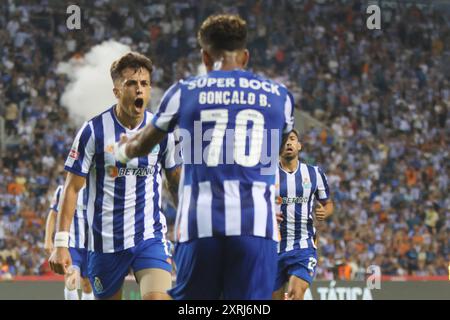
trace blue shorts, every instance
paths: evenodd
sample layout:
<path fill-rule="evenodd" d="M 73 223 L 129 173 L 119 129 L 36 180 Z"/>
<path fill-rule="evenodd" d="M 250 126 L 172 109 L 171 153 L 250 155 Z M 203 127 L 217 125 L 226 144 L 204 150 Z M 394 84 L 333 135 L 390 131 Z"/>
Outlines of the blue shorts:
<path fill-rule="evenodd" d="M 227 299 L 240 299 L 244 300 L 257 299 L 271 299 L 272 291 L 275 279 L 277 262 L 276 242 L 271 239 L 249 236 L 230 236 L 228 237 L 195 239 L 187 242 L 179 243 L 175 246 L 174 260 L 177 270 L 177 278 L 175 287 L 168 291 L 169 295 L 174 299 L 179 300 L 196 299 L 215 300 L 220 298 Z"/>
<path fill-rule="evenodd" d="M 169 272 L 172 270 L 170 252 L 166 241 L 158 238 L 152 238 L 142 241 L 134 247 L 119 252 L 111 253 L 102 253 L 89 251 L 88 266 L 88 275 L 93 289 L 94 295 L 98 298 L 104 299 L 113 296 L 122 287 L 125 277 L 129 274 L 130 268 L 135 273 L 141 270 L 151 268 L 156 268 L 166 270 Z"/>
<path fill-rule="evenodd" d="M 278 254 L 278 266 L 277 273 L 274 290 L 275 291 L 281 288 L 288 281 L 290 276 L 293 275 L 307 282 L 310 286 L 316 273 L 317 257 L 317 253 L 316 249 L 312 248 L 307 248 L 305 249 L 296 249 L 282 253 Z"/>
<path fill-rule="evenodd" d="M 78 268 L 80 272 L 80 276 L 83 278 L 87 278 L 88 276 L 88 253 L 87 249 L 81 248 L 75 248 L 69 247 L 69 251 L 71 256 L 72 261 L 72 265 Z"/>

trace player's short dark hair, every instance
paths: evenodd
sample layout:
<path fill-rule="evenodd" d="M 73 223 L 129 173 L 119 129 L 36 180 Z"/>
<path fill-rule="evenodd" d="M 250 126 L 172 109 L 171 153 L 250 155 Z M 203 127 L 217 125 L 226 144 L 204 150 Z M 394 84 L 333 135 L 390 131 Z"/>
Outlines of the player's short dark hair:
<path fill-rule="evenodd" d="M 300 140 L 300 134 L 298 130 L 294 128 L 288 133 L 288 134 L 287 136 L 292 133 L 294 133 L 296 136 L 299 142 Z"/>
<path fill-rule="evenodd" d="M 212 51 L 213 54 L 223 51 L 231 51 L 245 49 L 247 44 L 247 25 L 245 21 L 237 15 L 225 14 L 221 14 L 219 15 L 211 15 L 203 22 L 198 32 L 197 36 L 200 46 L 208 51 Z"/>
<path fill-rule="evenodd" d="M 286 134 L 283 135 L 283 137 L 279 152 L 281 154 L 283 147 L 287 141 L 288 138 L 291 133 L 294 133 L 296 136 L 299 142 L 300 142 L 300 134 L 298 130 L 294 128 Z"/>
<path fill-rule="evenodd" d="M 124 69 L 129 68 L 137 70 L 141 68 L 144 68 L 148 70 L 151 75 L 153 68 L 152 61 L 147 57 L 139 53 L 135 52 L 129 52 L 117 60 L 112 63 L 110 70 L 111 77 L 113 81 L 120 78 Z"/>

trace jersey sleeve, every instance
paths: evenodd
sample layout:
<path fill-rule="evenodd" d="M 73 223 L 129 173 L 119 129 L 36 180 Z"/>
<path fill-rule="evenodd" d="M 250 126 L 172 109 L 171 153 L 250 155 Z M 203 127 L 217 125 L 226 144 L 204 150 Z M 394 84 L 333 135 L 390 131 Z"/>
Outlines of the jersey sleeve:
<path fill-rule="evenodd" d="M 315 193 L 316 198 L 319 200 L 328 200 L 330 196 L 329 186 L 328 183 L 327 178 L 325 174 L 320 167 L 316 167 L 317 179 L 317 189 Z"/>
<path fill-rule="evenodd" d="M 174 133 L 169 133 L 165 141 L 165 147 L 162 156 L 161 161 L 162 167 L 166 170 L 170 170 L 174 169 L 179 166 L 183 163 L 182 159 L 181 144 L 180 142 L 176 140 Z"/>
<path fill-rule="evenodd" d="M 152 125 L 157 128 L 165 132 L 172 132 L 178 122 L 180 106 L 181 96 L 181 86 L 180 81 L 170 87 L 165 93 L 162 98 L 159 106 L 152 120 Z"/>
<path fill-rule="evenodd" d="M 59 211 L 59 204 L 62 191 L 63 187 L 62 186 L 58 186 L 52 198 L 50 205 L 50 210 L 53 210 L 58 213 Z"/>
<path fill-rule="evenodd" d="M 285 120 L 283 133 L 286 134 L 290 132 L 294 127 L 294 114 L 293 116 L 294 109 L 295 103 L 294 105 L 294 100 L 292 94 L 288 91 L 287 91 L 285 103 L 284 108 L 284 116 Z"/>
<path fill-rule="evenodd" d="M 65 163 L 65 170 L 80 176 L 86 177 L 89 171 L 95 151 L 95 144 L 93 131 L 92 126 L 89 122 L 86 122 L 79 131 L 74 141 L 68 156 Z"/>

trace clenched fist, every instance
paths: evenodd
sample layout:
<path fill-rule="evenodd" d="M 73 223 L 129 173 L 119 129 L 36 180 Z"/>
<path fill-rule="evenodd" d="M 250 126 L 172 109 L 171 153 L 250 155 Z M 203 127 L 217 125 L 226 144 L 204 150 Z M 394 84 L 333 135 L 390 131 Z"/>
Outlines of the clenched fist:
<path fill-rule="evenodd" d="M 318 221 L 324 221 L 326 217 L 326 214 L 325 207 L 319 202 L 316 203 L 315 211 L 315 215 Z"/>
<path fill-rule="evenodd" d="M 49 263 L 51 268 L 55 273 L 63 275 L 67 273 L 68 271 L 68 267 L 72 265 L 72 260 L 70 254 L 69 249 L 65 247 L 58 247 L 53 250 L 53 251 L 49 259 Z"/>

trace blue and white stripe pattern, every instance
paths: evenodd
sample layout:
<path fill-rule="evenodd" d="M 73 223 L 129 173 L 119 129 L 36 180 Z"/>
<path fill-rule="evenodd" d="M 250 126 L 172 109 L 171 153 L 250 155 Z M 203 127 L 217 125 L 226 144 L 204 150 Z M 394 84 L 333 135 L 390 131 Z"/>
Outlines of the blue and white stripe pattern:
<path fill-rule="evenodd" d="M 182 191 L 182 202 L 178 209 L 176 225 L 178 232 L 178 241 L 184 242 L 190 239 L 221 236 L 234 236 L 249 235 L 268 238 L 278 241 L 276 225 L 274 200 L 275 190 L 274 186 L 269 186 L 261 182 L 255 182 L 250 186 L 242 184 L 237 180 L 227 180 L 215 185 L 208 181 L 201 182 L 197 185 L 185 185 Z"/>
<path fill-rule="evenodd" d="M 74 248 L 87 248 L 87 239 L 86 235 L 87 233 L 86 212 L 86 207 L 85 205 L 87 198 L 86 188 L 82 188 L 79 193 L 77 201 L 76 208 L 72 222 L 70 226 L 69 235 L 69 247 Z M 61 185 L 59 185 L 56 190 L 52 199 L 50 209 L 54 210 L 58 215 L 61 207 L 61 197 L 64 187 Z"/>
<path fill-rule="evenodd" d="M 289 173 L 284 170 L 279 166 L 276 177 L 276 195 L 277 211 L 282 213 L 283 219 L 279 226 L 280 236 L 280 241 L 278 245 L 278 250 L 280 253 L 290 251 L 295 249 L 316 248 L 314 243 L 315 229 L 313 223 L 313 206 L 315 199 L 323 201 L 328 200 L 330 193 L 326 176 L 322 170 L 318 167 L 299 162 L 296 171 Z"/>
<path fill-rule="evenodd" d="M 177 241 L 184 242 L 198 238 L 228 236 L 252 236 L 268 238 L 278 241 L 275 211 L 275 173 L 278 160 L 278 147 L 274 152 L 268 151 L 268 158 L 276 165 L 262 164 L 260 153 L 256 153 L 256 161 L 251 161 L 251 165 L 236 161 L 237 147 L 218 138 L 219 145 L 213 154 L 224 160 L 229 155 L 234 157 L 234 163 L 215 161 L 208 162 L 201 156 L 211 151 L 211 143 L 202 143 L 207 131 L 213 131 L 212 136 L 220 136 L 217 130 L 230 130 L 234 133 L 235 141 L 245 146 L 245 157 L 249 157 L 249 145 L 256 144 L 255 140 L 247 143 L 245 135 L 237 137 L 238 128 L 255 130 L 258 124 L 258 132 L 277 132 L 279 145 L 283 133 L 289 132 L 293 126 L 294 101 L 292 96 L 285 86 L 246 71 L 237 69 L 229 71 L 215 70 L 203 76 L 189 78 L 178 82 L 167 90 L 152 121 L 153 126 L 167 132 L 172 132 L 176 127 L 190 135 L 190 139 L 183 137 L 182 146 L 184 162 L 179 191 L 179 203 L 175 227 Z M 261 169 L 270 167 L 268 174 L 261 174 Z M 200 128 L 202 137 L 196 135 L 196 128 Z M 198 154 L 202 159 L 197 163 L 194 159 Z M 255 117 L 242 119 L 247 114 Z M 272 138 L 269 136 L 267 142 L 269 146 Z"/>
<path fill-rule="evenodd" d="M 167 228 L 165 218 L 160 209 L 161 205 L 161 192 L 162 186 L 161 169 L 170 170 L 181 164 L 176 162 L 174 137 L 172 133 L 151 151 L 148 156 L 133 159 L 126 164 L 116 162 L 114 157 L 113 150 L 114 143 L 119 140 L 122 133 L 132 135 L 151 121 L 153 115 L 146 111 L 142 123 L 132 130 L 123 127 L 115 116 L 114 106 L 84 124 L 77 136 L 65 164 L 65 169 L 77 175 L 86 177 L 87 199 L 87 218 L 89 229 L 88 249 L 92 251 L 108 253 L 121 251 L 136 246 L 140 241 L 152 238 L 164 238 Z"/>

